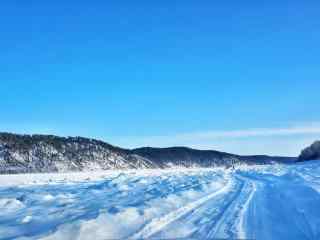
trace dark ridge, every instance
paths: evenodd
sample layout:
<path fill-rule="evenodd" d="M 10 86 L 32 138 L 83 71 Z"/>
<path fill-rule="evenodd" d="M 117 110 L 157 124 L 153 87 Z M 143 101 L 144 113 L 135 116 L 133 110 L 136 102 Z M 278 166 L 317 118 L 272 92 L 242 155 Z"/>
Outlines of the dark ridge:
<path fill-rule="evenodd" d="M 320 160 L 320 141 L 315 141 L 312 145 L 308 147 L 303 150 L 302 151 L 298 159 L 300 161 L 316 160 Z"/>
<path fill-rule="evenodd" d="M 155 161 L 162 166 L 169 164 L 167 163 L 179 164 L 181 160 L 185 161 L 192 165 L 194 163 L 199 164 L 205 167 L 220 166 L 222 165 L 230 167 L 231 165 L 235 165 L 243 163 L 251 165 L 254 164 L 260 164 L 283 163 L 293 163 L 297 159 L 293 157 L 271 157 L 266 155 L 262 155 L 242 156 L 234 154 L 223 152 L 211 150 L 200 150 L 184 147 L 155 148 L 149 147 L 140 148 L 134 149 L 131 151 L 136 154 Z"/>
<path fill-rule="evenodd" d="M 114 146 L 106 142 L 94 139 L 79 137 L 62 137 L 51 135 L 41 135 L 37 134 L 33 135 L 5 133 L 0 133 L 0 173 L 56 172 L 119 169 L 161 168 L 166 168 L 175 166 L 186 167 L 214 167 L 218 166 L 231 167 L 244 164 L 248 165 L 259 164 L 286 163 L 293 163 L 297 158 L 281 157 L 272 157 L 264 155 L 248 156 L 244 156 L 211 150 L 199 150 L 186 147 L 179 147 L 159 148 L 145 147 L 130 150 Z"/>

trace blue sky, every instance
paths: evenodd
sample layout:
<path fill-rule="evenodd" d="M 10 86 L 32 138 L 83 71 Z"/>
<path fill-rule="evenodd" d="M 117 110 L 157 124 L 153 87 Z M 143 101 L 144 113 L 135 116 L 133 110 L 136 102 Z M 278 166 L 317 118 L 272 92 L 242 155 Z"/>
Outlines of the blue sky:
<path fill-rule="evenodd" d="M 0 110 L 0 131 L 9 131 L 21 133 L 46 133 L 62 135 L 79 135 L 99 138 L 124 147 L 134 147 L 142 145 L 160 146 L 183 145 L 201 148 L 208 148 L 244 154 L 279 154 L 296 155 L 302 147 L 320 137 L 319 91 L 320 87 L 320 34 L 319 1 L 223 1 L 104 1 L 4 1 L 0 3 Z"/>

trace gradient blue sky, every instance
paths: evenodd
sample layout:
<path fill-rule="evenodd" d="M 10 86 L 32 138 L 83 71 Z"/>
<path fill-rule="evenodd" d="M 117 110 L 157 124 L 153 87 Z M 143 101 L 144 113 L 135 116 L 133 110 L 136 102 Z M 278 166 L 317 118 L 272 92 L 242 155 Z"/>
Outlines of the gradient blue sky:
<path fill-rule="evenodd" d="M 319 104 L 320 82 L 320 1 L 171 1 L 39 1 L 1 1 L 0 6 L 0 131 L 9 131 L 21 133 L 46 133 L 64 135 L 79 135 L 99 138 L 124 147 L 135 147 L 141 145 L 161 146 L 178 145 L 215 149 L 245 154 L 265 153 L 295 155 L 301 148 L 320 136 L 320 117 Z"/>

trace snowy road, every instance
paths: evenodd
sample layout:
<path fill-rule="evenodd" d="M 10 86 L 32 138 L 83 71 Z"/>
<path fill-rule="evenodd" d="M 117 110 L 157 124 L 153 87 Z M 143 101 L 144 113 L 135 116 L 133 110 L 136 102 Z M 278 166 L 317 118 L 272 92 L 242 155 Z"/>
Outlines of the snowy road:
<path fill-rule="evenodd" d="M 0 239 L 41 239 L 45 240 L 58 239 L 172 239 L 180 238 L 191 239 L 247 239 L 320 239 L 320 160 L 291 166 L 271 166 L 231 171 L 218 170 L 166 171 L 149 171 L 106 174 L 102 180 L 75 182 L 53 180 L 47 183 L 18 186 L 8 186 L 7 182 L 0 182 Z M 0 181 L 6 181 L 3 176 Z"/>

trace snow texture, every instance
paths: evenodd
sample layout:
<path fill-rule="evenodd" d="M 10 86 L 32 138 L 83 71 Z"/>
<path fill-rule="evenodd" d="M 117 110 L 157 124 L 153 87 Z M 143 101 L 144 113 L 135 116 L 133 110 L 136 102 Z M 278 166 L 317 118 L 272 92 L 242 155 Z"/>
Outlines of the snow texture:
<path fill-rule="evenodd" d="M 61 174 L 50 174 L 8 175 L 0 176 L 0 240 L 17 239 L 23 240 L 38 239 L 46 240 L 69 239 L 89 240 L 122 239 L 232 239 L 289 239 L 293 240 L 312 239 L 320 239 L 320 161 L 311 161 L 297 164 L 243 167 L 234 170 L 216 169 L 190 169 L 115 171 L 93 173 Z"/>

